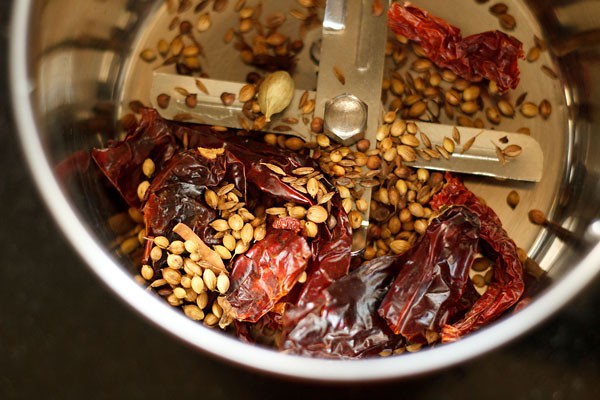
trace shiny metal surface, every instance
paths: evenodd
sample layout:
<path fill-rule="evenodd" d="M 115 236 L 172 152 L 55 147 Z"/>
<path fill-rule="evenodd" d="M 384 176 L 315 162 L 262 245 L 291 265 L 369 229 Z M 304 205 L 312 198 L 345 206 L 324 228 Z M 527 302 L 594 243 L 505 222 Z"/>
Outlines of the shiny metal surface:
<path fill-rule="evenodd" d="M 486 180 L 470 180 L 469 185 L 496 209 L 516 242 L 549 271 L 552 283 L 538 293 L 527 307 L 481 331 L 453 344 L 399 357 L 351 362 L 335 362 L 289 356 L 250 346 L 194 323 L 137 285 L 132 278 L 132 267 L 107 250 L 112 236 L 104 223 L 115 207 L 104 189 L 90 176 L 73 181 L 61 181 L 54 172 L 58 162 L 75 152 L 102 145 L 117 132 L 116 117 L 129 98 L 145 98 L 149 86 L 140 85 L 139 79 L 150 67 L 134 69 L 136 45 L 151 36 L 149 19 L 162 3 L 149 1 L 23 0 L 15 3 L 12 27 L 10 60 L 12 95 L 21 143 L 36 182 L 53 216 L 73 246 L 101 279 L 122 299 L 158 326 L 195 347 L 213 355 L 249 368 L 276 374 L 315 380 L 338 381 L 369 381 L 410 376 L 447 367 L 490 351 L 529 330 L 551 315 L 582 290 L 600 270 L 600 247 L 594 234 L 600 214 L 600 137 L 595 133 L 600 127 L 594 116 L 600 112 L 600 48 L 597 41 L 600 16 L 600 3 L 596 1 L 505 1 L 522 23 L 514 33 L 531 46 L 533 32 L 544 38 L 550 51 L 543 62 L 557 69 L 561 80 L 550 80 L 537 69 L 527 65 L 523 74 L 530 96 L 551 95 L 555 108 L 552 119 L 543 125 L 531 127 L 534 135 L 542 144 L 546 158 L 541 184 L 514 184 L 522 194 L 522 202 L 513 213 L 504 203 L 507 190 L 504 185 Z M 445 2 L 426 0 L 415 2 L 464 27 L 467 34 L 498 23 L 486 12 L 487 8 L 468 1 Z M 562 241 L 550 231 L 541 231 L 526 221 L 526 211 L 530 208 L 543 209 L 563 228 L 572 232 L 572 240 Z M 239 79 L 233 70 L 223 70 L 218 79 Z M 522 121 L 516 119 L 507 123 L 506 131 L 515 130 Z M 301 80 L 310 88 L 311 76 L 300 71 Z M 216 46 L 207 50 L 212 58 L 224 50 Z"/>

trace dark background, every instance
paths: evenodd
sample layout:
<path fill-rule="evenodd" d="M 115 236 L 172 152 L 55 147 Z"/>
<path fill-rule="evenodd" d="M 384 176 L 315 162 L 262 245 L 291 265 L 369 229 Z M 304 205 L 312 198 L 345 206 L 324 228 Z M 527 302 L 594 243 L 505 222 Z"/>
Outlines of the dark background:
<path fill-rule="evenodd" d="M 7 43 L 11 1 L 0 0 L 0 344 L 0 399 L 67 398 L 85 399 L 106 398 L 136 398 L 261 399 L 361 399 L 366 398 L 453 399 L 457 398 L 492 399 L 600 399 L 600 287 L 592 287 L 551 320 L 515 343 L 463 365 L 421 378 L 367 386 L 331 386 L 285 381 L 238 369 L 198 353 L 155 328 L 117 300 L 96 278 L 66 242 L 49 216 L 33 184 L 23 159 L 11 113 L 11 103 L 7 85 Z"/>

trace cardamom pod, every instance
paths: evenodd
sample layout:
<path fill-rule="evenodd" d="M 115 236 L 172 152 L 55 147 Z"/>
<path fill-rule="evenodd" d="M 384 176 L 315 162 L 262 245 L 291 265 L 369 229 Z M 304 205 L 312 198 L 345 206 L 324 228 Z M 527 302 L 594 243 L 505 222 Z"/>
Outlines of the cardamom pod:
<path fill-rule="evenodd" d="M 276 71 L 266 77 L 260 86 L 258 94 L 258 103 L 262 112 L 265 116 L 268 123 L 271 119 L 271 116 L 284 110 L 291 102 L 294 94 L 295 86 L 295 82 L 288 72 L 284 71 Z"/>

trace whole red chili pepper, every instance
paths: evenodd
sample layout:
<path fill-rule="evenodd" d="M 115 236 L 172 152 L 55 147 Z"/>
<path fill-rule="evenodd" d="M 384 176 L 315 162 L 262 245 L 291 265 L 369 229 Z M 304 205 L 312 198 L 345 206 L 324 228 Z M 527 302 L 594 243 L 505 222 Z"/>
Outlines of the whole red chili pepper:
<path fill-rule="evenodd" d="M 460 302 L 469 282 L 469 271 L 478 249 L 480 222 L 478 217 L 466 207 L 454 207 L 445 212 L 431 222 L 425 234 L 420 240 L 403 258 L 400 270 L 379 308 L 379 315 L 385 319 L 392 330 L 414 343 L 428 343 L 428 331 L 438 333 L 441 326 L 452 320 L 461 308 Z"/>
<path fill-rule="evenodd" d="M 378 305 L 388 289 L 399 266 L 401 260 L 400 256 L 383 256 L 375 259 L 331 283 L 312 304 L 312 309 L 295 323 L 281 341 L 280 349 L 288 353 L 308 355 L 329 358 L 359 358 L 376 354 L 385 349 L 393 349 L 403 342 L 403 338 L 394 334 L 388 327 L 385 322 L 377 313 Z"/>
<path fill-rule="evenodd" d="M 244 254 L 237 257 L 235 261 L 231 276 L 233 287 L 226 297 L 227 304 L 223 311 L 230 313 L 231 318 L 243 321 L 255 322 L 272 309 L 279 300 L 289 292 L 305 269 L 312 254 L 305 238 L 292 231 L 272 229 L 264 239 L 256 243 Z"/>
<path fill-rule="evenodd" d="M 524 291 L 523 266 L 518 256 L 517 247 L 502 226 L 501 221 L 492 209 L 480 201 L 475 194 L 468 190 L 460 180 L 448 172 L 446 176 L 447 183 L 444 187 L 432 200 L 431 205 L 433 209 L 439 209 L 443 207 L 455 205 L 465 205 L 478 216 L 481 222 L 480 238 L 493 250 L 495 257 L 494 279 L 485 292 L 474 304 L 461 320 L 450 325 L 444 325 L 442 329 L 442 342 L 453 341 L 464 335 L 481 327 L 498 317 L 519 300 Z"/>
<path fill-rule="evenodd" d="M 448 68 L 466 80 L 477 82 L 485 78 L 496 83 L 499 91 L 504 92 L 510 88 L 515 89 L 519 82 L 518 59 L 524 58 L 522 43 L 514 37 L 499 31 L 489 31 L 462 38 L 460 29 L 447 23 L 443 19 L 433 16 L 426 11 L 407 2 L 403 5 L 394 2 L 388 10 L 388 25 L 396 33 L 418 43 L 428 58 L 441 68 Z"/>

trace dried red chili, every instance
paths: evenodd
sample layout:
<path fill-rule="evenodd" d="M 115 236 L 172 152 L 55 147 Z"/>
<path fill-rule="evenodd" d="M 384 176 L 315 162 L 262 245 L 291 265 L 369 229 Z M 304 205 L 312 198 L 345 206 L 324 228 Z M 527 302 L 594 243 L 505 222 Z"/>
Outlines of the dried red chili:
<path fill-rule="evenodd" d="M 145 178 L 140 167 L 146 158 L 152 158 L 158 170 L 179 150 L 178 146 L 165 121 L 160 118 L 157 111 L 147 109 L 142 111 L 142 118 L 137 128 L 122 141 L 109 143 L 106 148 L 92 150 L 92 157 L 104 174 L 116 188 L 131 207 L 139 207 L 141 203 L 137 195 L 137 187 Z"/>
<path fill-rule="evenodd" d="M 280 349 L 289 353 L 332 358 L 360 358 L 378 353 L 385 349 L 393 349 L 403 342 L 402 337 L 394 335 L 385 322 L 377 313 L 377 307 L 392 281 L 401 260 L 399 256 L 384 256 L 376 259 L 331 283 L 316 300 L 311 311 L 294 324 L 293 328 L 281 342 Z"/>
<path fill-rule="evenodd" d="M 298 153 L 267 146 L 259 146 L 251 139 L 229 134 L 221 134 L 211 131 L 208 127 L 178 124 L 162 120 L 155 110 L 143 109 L 140 126 L 123 141 L 101 150 L 93 150 L 92 156 L 100 168 L 122 195 L 136 206 L 143 207 L 148 236 L 169 235 L 174 225 L 181 222 L 191 227 L 198 236 L 209 245 L 218 244 L 208 223 L 216 218 L 216 212 L 206 204 L 203 195 L 206 188 L 215 187 L 225 180 L 234 183 L 249 205 L 262 204 L 282 204 L 292 202 L 308 206 L 314 204 L 315 200 L 282 182 L 279 176 L 268 168 L 263 163 L 276 164 L 288 173 L 297 168 L 308 166 L 317 167 L 315 161 Z M 278 300 L 285 295 L 306 266 L 311 273 L 303 292 L 294 296 L 294 302 L 311 303 L 334 280 L 347 273 L 350 261 L 351 231 L 348 219 L 341 206 L 339 198 L 332 199 L 331 222 L 328 226 L 322 225 L 317 239 L 312 241 L 309 247 L 298 233 L 298 225 L 290 220 L 274 220 L 268 229 L 272 230 L 276 227 L 292 230 L 276 230 L 276 236 L 269 232 L 263 241 L 256 243 L 240 260 L 239 271 L 251 271 L 253 279 L 243 284 L 240 280 L 248 278 L 242 273 L 232 273 L 232 288 L 251 285 L 244 295 L 256 295 L 252 312 L 238 310 L 240 318 L 253 320 L 270 311 Z M 141 174 L 141 165 L 147 157 L 157 160 L 157 172 L 142 204 L 137 197 L 137 185 L 145 178 Z M 196 147 L 225 148 L 223 154 L 211 161 L 201 156 Z M 277 268 L 270 272 L 261 270 L 267 265 L 261 263 L 262 257 L 281 261 L 281 265 L 273 263 Z M 190 150 L 183 150 L 184 137 Z M 332 186 L 323 178 L 322 183 L 333 190 Z M 256 285 L 263 285 L 262 290 L 257 290 Z"/>
<path fill-rule="evenodd" d="M 427 331 L 438 333 L 441 326 L 452 320 L 461 309 L 460 302 L 469 282 L 469 271 L 478 249 L 480 222 L 476 215 L 465 207 L 454 207 L 433 220 L 421 240 L 403 257 L 401 269 L 379 308 L 379 314 L 385 319 L 392 330 L 414 343 L 427 343 Z"/>
<path fill-rule="evenodd" d="M 395 32 L 419 44 L 428 58 L 441 68 L 448 68 L 464 79 L 474 82 L 480 81 L 484 78 L 496 82 L 499 91 L 504 92 L 510 88 L 515 89 L 519 82 L 518 59 L 525 58 L 522 43 L 514 37 L 499 31 L 489 31 L 465 37 L 461 36 L 460 29 L 435 16 L 407 2 L 403 5 L 393 2 L 388 11 L 388 25 Z"/>
<path fill-rule="evenodd" d="M 236 258 L 231 275 L 233 287 L 226 297 L 226 302 L 221 302 L 225 312 L 229 314 L 230 318 L 244 321 L 255 322 L 272 309 L 279 300 L 289 292 L 305 269 L 312 254 L 305 238 L 289 230 L 272 230 L 264 239 L 254 244 L 248 252 Z"/>
<path fill-rule="evenodd" d="M 484 294 L 479 298 L 461 320 L 450 325 L 444 325 L 442 329 L 442 342 L 448 342 L 453 341 L 464 335 L 477 329 L 497 318 L 519 300 L 524 291 L 523 267 L 517 252 L 517 247 L 502 226 L 501 221 L 492 209 L 480 201 L 475 194 L 468 190 L 460 180 L 448 172 L 446 176 L 447 183 L 442 190 L 432 199 L 431 206 L 435 209 L 455 205 L 465 205 L 478 216 L 481 222 L 480 238 L 485 242 L 488 252 L 487 256 L 495 261 L 494 278 Z"/>

